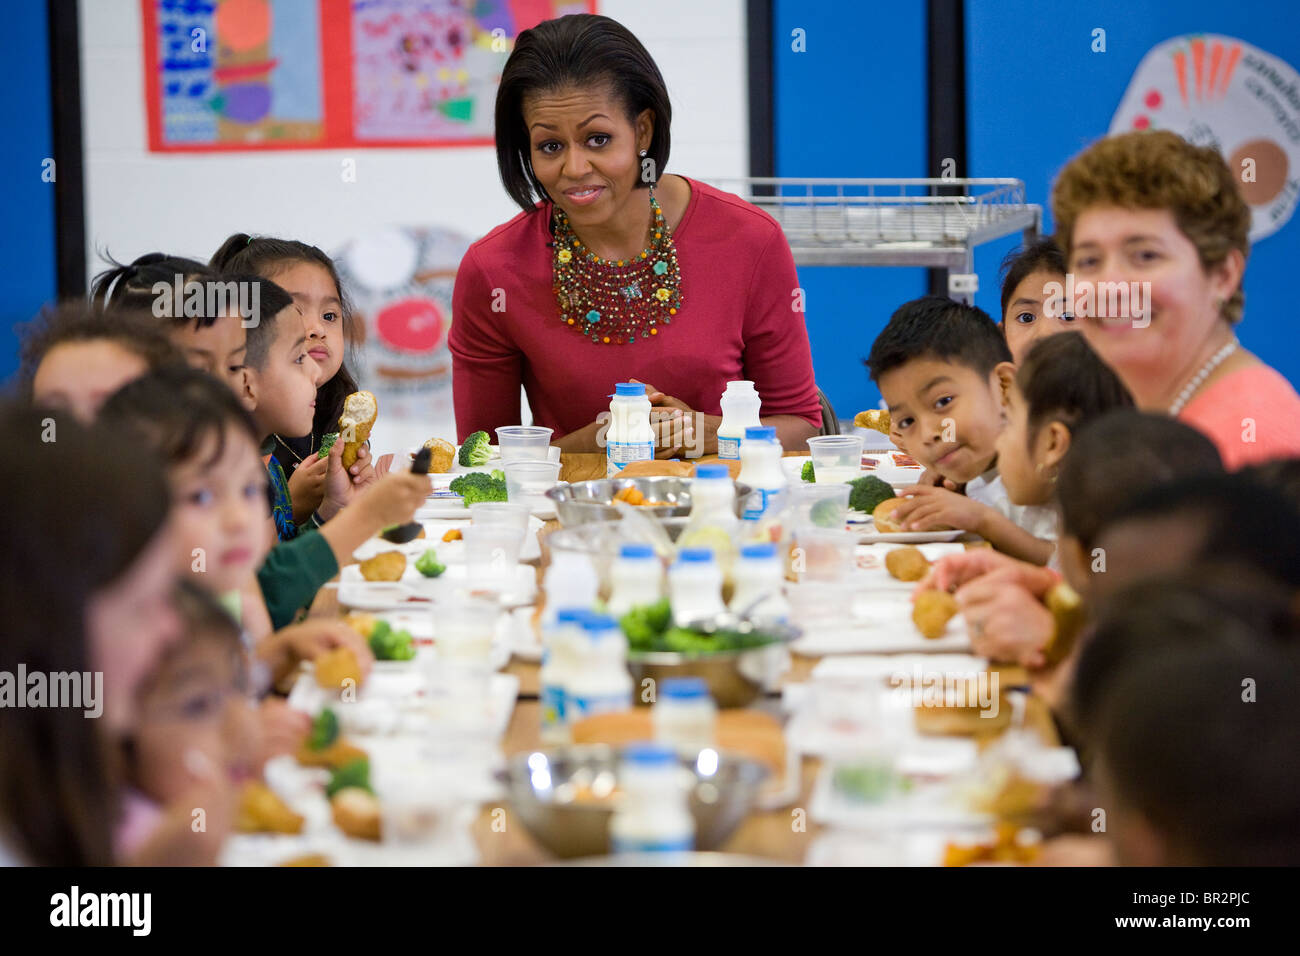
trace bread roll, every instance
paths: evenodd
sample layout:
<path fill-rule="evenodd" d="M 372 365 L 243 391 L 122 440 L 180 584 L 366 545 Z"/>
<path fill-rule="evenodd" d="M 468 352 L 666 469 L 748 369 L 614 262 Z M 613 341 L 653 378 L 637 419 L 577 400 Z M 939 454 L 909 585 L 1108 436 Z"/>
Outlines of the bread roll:
<path fill-rule="evenodd" d="M 907 499 L 895 497 L 880 502 L 873 511 L 872 516 L 875 529 L 878 533 L 897 533 L 902 531 L 901 526 L 892 517 L 893 511 Z"/>
<path fill-rule="evenodd" d="M 431 454 L 428 473 L 432 474 L 436 473 L 441 474 L 449 471 L 456 459 L 457 447 L 444 439 L 434 437 L 424 442 L 424 447 L 430 449 Z"/>
<path fill-rule="evenodd" d="M 376 398 L 370 391 L 358 391 L 348 396 L 345 400 L 343 412 L 339 419 L 340 439 L 345 441 L 341 457 L 344 469 L 349 468 L 356 462 L 358 449 L 369 437 L 373 426 L 377 418 L 378 403 Z"/>
<path fill-rule="evenodd" d="M 694 464 L 686 461 L 654 460 L 629 462 L 619 473 L 620 477 L 649 477 L 656 476 L 689 477 L 694 474 Z"/>
<path fill-rule="evenodd" d="M 855 417 L 854 422 L 855 426 L 876 430 L 888 436 L 891 429 L 891 417 L 888 410 L 872 409 L 860 412 Z"/>
<path fill-rule="evenodd" d="M 378 799 L 370 792 L 359 787 L 347 787 L 338 791 L 331 800 L 331 807 L 333 819 L 337 827 L 350 837 L 378 841 L 381 837 L 381 809 Z"/>

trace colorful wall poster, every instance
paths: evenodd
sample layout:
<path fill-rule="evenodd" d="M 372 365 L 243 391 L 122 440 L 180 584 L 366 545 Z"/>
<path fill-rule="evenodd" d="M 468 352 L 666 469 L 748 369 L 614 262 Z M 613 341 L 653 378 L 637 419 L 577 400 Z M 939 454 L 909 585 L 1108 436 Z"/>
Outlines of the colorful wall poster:
<path fill-rule="evenodd" d="M 595 0 L 142 0 L 149 142 L 150 151 L 171 152 L 399 146 L 483 145 L 492 143 L 493 107 L 501 70 L 519 33 L 543 20 L 572 13 L 595 12 Z"/>

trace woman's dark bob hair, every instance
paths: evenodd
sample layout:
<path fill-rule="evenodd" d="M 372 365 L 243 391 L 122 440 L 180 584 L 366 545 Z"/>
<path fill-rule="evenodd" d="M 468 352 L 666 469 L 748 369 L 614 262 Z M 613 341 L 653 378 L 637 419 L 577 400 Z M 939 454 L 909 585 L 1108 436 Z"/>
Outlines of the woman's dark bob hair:
<path fill-rule="evenodd" d="M 654 132 L 645 158 L 652 160 L 655 178 L 661 175 L 669 158 L 671 106 L 663 77 L 649 53 L 630 31 L 611 18 L 590 14 L 577 14 L 546 21 L 520 34 L 502 72 L 495 107 L 495 142 L 500 176 L 507 193 L 526 213 L 534 210 L 536 201 L 550 198 L 534 174 L 530 159 L 531 142 L 523 117 L 523 102 L 530 95 L 577 87 L 590 90 L 607 85 L 622 104 L 630 122 L 647 108 L 654 113 Z M 643 177 L 638 177 L 637 188 L 652 184 Z"/>

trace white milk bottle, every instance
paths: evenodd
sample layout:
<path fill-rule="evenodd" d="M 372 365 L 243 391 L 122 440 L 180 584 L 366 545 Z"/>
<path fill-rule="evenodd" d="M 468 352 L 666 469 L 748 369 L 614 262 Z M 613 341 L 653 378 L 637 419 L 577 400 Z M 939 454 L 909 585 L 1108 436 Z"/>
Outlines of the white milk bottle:
<path fill-rule="evenodd" d="M 654 435 L 650 422 L 650 403 L 643 383 L 618 383 L 610 405 L 610 422 L 605 436 L 607 453 L 607 478 L 616 477 L 625 465 L 633 461 L 650 460 L 654 458 Z"/>
<path fill-rule="evenodd" d="M 669 589 L 673 622 L 680 627 L 694 621 L 710 618 L 723 613 L 726 609 L 721 596 L 723 579 L 721 570 L 714 558 L 713 550 L 706 548 L 683 548 L 678 554 L 677 561 L 669 568 Z"/>
<path fill-rule="evenodd" d="M 592 609 L 596 602 L 599 589 L 599 576 L 589 556 L 569 551 L 554 550 L 551 554 L 551 560 L 543 577 L 543 590 L 545 594 L 545 608 L 541 622 L 543 633 L 555 622 L 557 611 L 567 608 Z"/>
<path fill-rule="evenodd" d="M 565 686 L 565 717 L 570 726 L 578 720 L 601 713 L 620 712 L 631 708 L 633 701 L 633 682 L 626 663 L 627 640 L 612 617 L 593 613 L 585 616 L 581 622 L 582 636 L 579 641 L 580 653 L 575 662 L 575 667 Z"/>
<path fill-rule="evenodd" d="M 665 678 L 661 683 L 658 697 L 652 708 L 652 718 L 656 742 L 673 747 L 680 756 L 695 760 L 702 750 L 715 747 L 717 708 L 705 680 L 697 677 Z"/>
<path fill-rule="evenodd" d="M 541 711 L 541 742 L 548 746 L 570 742 L 569 726 L 566 717 L 566 687 L 573 674 L 576 658 L 576 642 L 582 637 L 581 624 L 590 609 L 581 607 L 563 607 L 553 612 L 552 623 L 543 632 L 543 654 L 539 677 L 539 700 Z"/>
<path fill-rule="evenodd" d="M 738 481 L 751 487 L 751 491 L 742 517 L 747 527 L 741 532 L 747 540 L 774 540 L 773 529 L 779 527 L 779 516 L 784 506 L 788 483 L 781 465 L 783 451 L 773 427 L 752 427 L 747 429 L 741 448 L 742 466 Z"/>
<path fill-rule="evenodd" d="M 627 746 L 622 753 L 619 778 L 624 794 L 611 817 L 609 829 L 611 851 L 615 853 L 678 853 L 693 850 L 696 825 L 689 809 L 687 773 L 674 749 L 660 744 L 644 743 Z"/>
<path fill-rule="evenodd" d="M 621 545 L 620 554 L 611 568 L 612 590 L 607 606 L 609 614 L 618 620 L 634 607 L 657 603 L 662 597 L 662 567 L 652 545 L 636 542 L 629 542 Z"/>
<path fill-rule="evenodd" d="M 735 509 L 735 485 L 730 476 L 729 467 L 721 464 L 697 465 L 691 485 L 691 510 L 687 525 L 677 542 L 679 548 L 711 548 L 725 578 L 729 577 L 736 550 L 735 539 L 740 526 Z"/>
<path fill-rule="evenodd" d="M 741 550 L 734 574 L 735 588 L 730 604 L 730 610 L 737 615 L 747 611 L 750 620 L 756 624 L 788 622 L 790 607 L 782 592 L 784 575 L 776 544 L 768 542 L 746 545 Z"/>
<path fill-rule="evenodd" d="M 720 400 L 722 420 L 718 428 L 718 455 L 720 459 L 738 460 L 740 456 L 740 447 L 747 428 L 760 426 L 760 398 L 752 381 L 738 380 L 729 382 Z"/>

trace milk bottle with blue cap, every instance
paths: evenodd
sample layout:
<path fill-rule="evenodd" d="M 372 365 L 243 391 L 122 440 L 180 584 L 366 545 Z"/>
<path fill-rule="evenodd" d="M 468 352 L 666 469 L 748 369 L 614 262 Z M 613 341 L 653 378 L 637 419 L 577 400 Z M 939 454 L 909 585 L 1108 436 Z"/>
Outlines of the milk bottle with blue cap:
<path fill-rule="evenodd" d="M 741 447 L 742 466 L 738 481 L 749 486 L 751 490 L 742 518 L 749 527 L 748 538 L 764 537 L 784 506 L 784 499 L 787 489 L 787 480 L 781 467 L 782 449 L 773 427 L 752 427 L 747 429 Z"/>
<path fill-rule="evenodd" d="M 650 403 L 643 383 L 618 383 L 610 405 L 610 423 L 605 435 L 607 455 L 607 478 L 616 477 L 629 462 L 649 460 L 654 459 L 654 435 L 650 422 Z"/>
<path fill-rule="evenodd" d="M 612 590 L 607 606 L 610 615 L 618 620 L 634 607 L 657 603 L 662 597 L 662 568 L 659 558 L 651 545 L 637 542 L 626 542 L 621 545 L 619 557 L 614 562 L 611 570 Z"/>
<path fill-rule="evenodd" d="M 617 804 L 609 825 L 610 849 L 615 853 L 677 853 L 689 851 L 694 847 L 695 823 L 689 806 L 690 776 L 673 748 L 662 744 L 642 743 L 627 746 L 622 753 L 619 781 L 624 796 Z"/>

